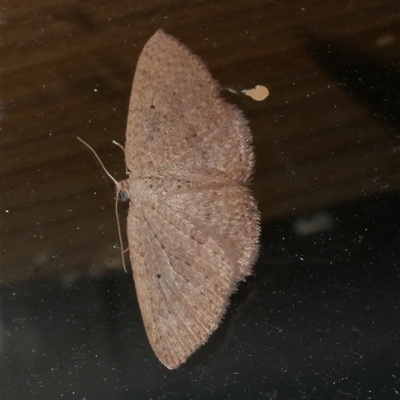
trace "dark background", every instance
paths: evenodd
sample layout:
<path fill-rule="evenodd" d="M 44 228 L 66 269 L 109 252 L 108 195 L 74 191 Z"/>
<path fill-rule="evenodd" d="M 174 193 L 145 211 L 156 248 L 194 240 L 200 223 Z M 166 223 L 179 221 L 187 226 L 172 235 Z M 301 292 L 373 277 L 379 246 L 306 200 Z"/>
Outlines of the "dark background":
<path fill-rule="evenodd" d="M 1 399 L 218 399 L 222 398 L 275 399 L 399 399 L 399 355 L 400 169 L 399 6 L 397 1 L 227 1 L 8 1 L 1 4 L 2 70 L 1 105 L 1 202 Z M 129 97 L 137 59 L 145 42 L 159 27 L 178 38 L 202 58 L 223 89 L 222 95 L 242 109 L 252 127 L 257 162 L 252 187 L 262 215 L 261 253 L 252 277 L 240 286 L 221 325 L 208 342 L 176 371 L 168 371 L 155 357 L 147 341 L 130 275 L 122 272 L 114 212 L 114 187 L 87 150 L 76 139 L 77 134 L 92 145 L 116 179 L 125 178 L 123 156 L 111 140 L 123 143 Z M 258 83 L 270 88 L 270 96 L 261 103 L 226 89 L 249 89 Z"/>

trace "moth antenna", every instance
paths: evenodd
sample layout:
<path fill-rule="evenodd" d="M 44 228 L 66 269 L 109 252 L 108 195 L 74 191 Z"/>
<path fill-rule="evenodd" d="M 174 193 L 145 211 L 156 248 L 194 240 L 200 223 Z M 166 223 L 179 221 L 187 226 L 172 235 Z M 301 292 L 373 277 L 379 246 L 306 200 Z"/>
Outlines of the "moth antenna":
<path fill-rule="evenodd" d="M 115 210 L 117 225 L 119 238 L 121 253 L 122 262 L 125 273 L 127 271 L 124 258 L 124 254 L 120 224 L 118 216 L 118 205 L 119 189 L 116 195 Z M 103 164 L 100 158 L 97 154 L 95 150 L 87 143 L 79 137 L 77 135 L 77 139 L 82 142 L 85 146 L 89 148 L 95 156 L 99 162 L 101 166 L 107 175 L 112 179 L 116 186 L 117 187 L 118 187 L 118 183 L 114 177 L 109 173 Z M 122 146 L 118 144 L 118 145 L 122 147 Z"/>
<path fill-rule="evenodd" d="M 112 143 L 116 145 L 121 148 L 121 149 L 125 154 L 125 150 L 123 146 L 119 143 L 113 140 L 112 139 Z M 127 169 L 126 170 L 126 174 L 130 175 L 129 174 L 129 173 Z M 126 248 L 126 250 L 124 252 L 128 250 Z"/>
<path fill-rule="evenodd" d="M 118 190 L 116 197 L 115 208 L 115 212 L 118 230 L 119 239 L 120 245 L 121 257 L 124 270 L 127 274 L 127 271 L 124 258 L 124 254 L 122 238 L 120 224 L 118 214 L 118 204 L 119 192 Z"/>
<path fill-rule="evenodd" d="M 97 154 L 95 150 L 87 143 L 79 137 L 77 135 L 77 139 L 82 142 L 85 146 L 89 148 L 95 156 L 99 162 L 105 173 L 112 179 L 116 186 L 118 183 L 114 177 L 109 173 L 103 164 L 100 158 Z"/>
<path fill-rule="evenodd" d="M 112 139 L 112 143 L 116 145 L 121 148 L 124 153 L 125 151 L 125 150 L 123 146 L 119 143 L 113 140 Z"/>

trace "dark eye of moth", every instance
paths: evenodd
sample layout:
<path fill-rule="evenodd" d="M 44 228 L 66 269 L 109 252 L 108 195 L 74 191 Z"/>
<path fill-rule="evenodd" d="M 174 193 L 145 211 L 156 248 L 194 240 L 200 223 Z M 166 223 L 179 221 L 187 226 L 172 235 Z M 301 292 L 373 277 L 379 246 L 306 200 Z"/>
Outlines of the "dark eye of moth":
<path fill-rule="evenodd" d="M 127 192 L 124 190 L 123 190 L 119 192 L 119 200 L 123 202 L 125 202 L 129 200 L 129 198 Z"/>

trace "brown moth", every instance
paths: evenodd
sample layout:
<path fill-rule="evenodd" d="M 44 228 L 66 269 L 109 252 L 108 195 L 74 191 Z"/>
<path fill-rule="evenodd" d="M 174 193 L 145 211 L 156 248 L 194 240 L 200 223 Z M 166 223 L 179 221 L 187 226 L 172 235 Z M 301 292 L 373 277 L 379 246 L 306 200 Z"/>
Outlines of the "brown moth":
<path fill-rule="evenodd" d="M 224 101 L 219 94 L 220 89 L 202 61 L 176 39 L 159 29 L 145 45 L 139 58 L 132 87 L 126 133 L 125 154 L 128 178 L 116 183 L 117 197 L 123 195 L 130 200 L 127 224 L 130 259 L 140 309 L 149 341 L 159 360 L 169 369 L 175 369 L 187 360 L 190 355 L 204 343 L 219 324 L 228 304 L 229 298 L 239 282 L 249 275 L 258 252 L 259 214 L 253 197 L 246 186 L 254 165 L 250 131 L 241 111 Z"/>

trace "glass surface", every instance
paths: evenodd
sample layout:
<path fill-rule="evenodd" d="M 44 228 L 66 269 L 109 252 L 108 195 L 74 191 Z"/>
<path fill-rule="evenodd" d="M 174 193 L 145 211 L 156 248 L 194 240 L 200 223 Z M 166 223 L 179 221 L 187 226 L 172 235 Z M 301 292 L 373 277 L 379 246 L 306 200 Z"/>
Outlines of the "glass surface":
<path fill-rule="evenodd" d="M 95 2 L 7 1 L 1 6 L 2 48 L 1 127 L 2 131 L 1 288 L 1 399 L 351 399 L 355 398 L 392 399 L 399 397 L 399 358 L 400 166 L 399 10 L 397 1 L 206 1 L 155 1 Z M 259 205 L 262 221 L 261 249 L 252 275 L 237 288 L 222 323 L 208 341 L 179 369 L 170 372 L 157 360 L 146 336 L 131 275 L 123 272 L 114 212 L 114 185 L 76 136 L 80 136 L 95 149 L 116 180 L 126 179 L 123 153 L 111 141 L 124 142 L 130 92 L 137 59 L 146 41 L 159 27 L 178 38 L 203 60 L 221 86 L 222 96 L 242 110 L 252 130 L 257 163 L 251 187 Z M 269 88 L 269 98 L 258 102 L 241 92 L 259 84 Z M 124 240 L 127 203 L 120 203 L 119 210 Z"/>

